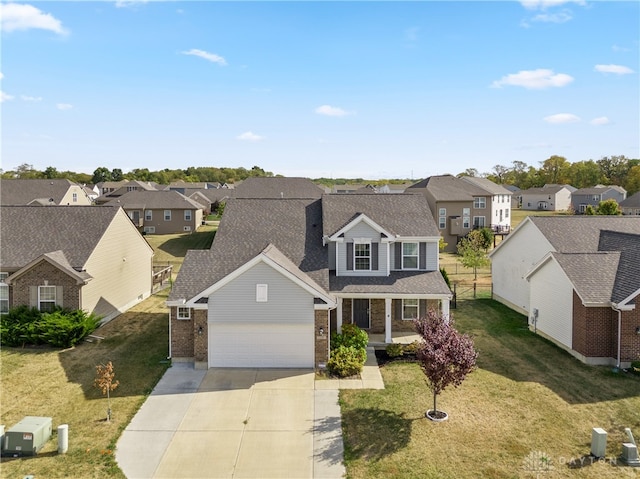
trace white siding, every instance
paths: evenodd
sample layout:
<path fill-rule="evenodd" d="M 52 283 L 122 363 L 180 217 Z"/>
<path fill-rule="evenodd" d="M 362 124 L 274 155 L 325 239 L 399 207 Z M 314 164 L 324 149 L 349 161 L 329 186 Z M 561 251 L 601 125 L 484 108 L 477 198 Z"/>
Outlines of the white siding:
<path fill-rule="evenodd" d="M 550 260 L 530 277 L 531 295 L 531 306 L 530 319 L 534 308 L 538 310 L 538 316 L 536 326 L 538 331 L 544 333 L 568 348 L 572 349 L 572 310 L 573 288 L 570 282 L 556 261 Z"/>
<path fill-rule="evenodd" d="M 388 249 L 385 244 L 381 244 L 381 235 L 367 224 L 363 221 L 344 233 L 344 242 L 338 244 L 338 267 L 337 274 L 340 276 L 352 275 L 350 276 L 385 276 L 388 274 L 387 267 L 387 257 Z M 378 270 L 365 271 L 347 270 L 347 243 L 353 242 L 353 238 L 370 238 L 372 242 L 379 243 L 378 250 Z"/>
<path fill-rule="evenodd" d="M 521 312 L 529 313 L 529 283 L 523 278 L 547 253 L 554 250 L 551 245 L 535 226 L 530 221 L 523 224 L 502 243 L 492 256 L 492 270 L 493 292 L 496 299 Z"/>

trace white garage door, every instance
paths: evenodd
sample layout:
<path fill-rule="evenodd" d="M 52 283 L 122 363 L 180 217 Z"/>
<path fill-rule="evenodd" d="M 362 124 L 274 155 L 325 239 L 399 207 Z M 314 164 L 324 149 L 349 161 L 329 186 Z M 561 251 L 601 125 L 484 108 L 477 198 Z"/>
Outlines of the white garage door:
<path fill-rule="evenodd" d="M 209 323 L 209 367 L 267 367 L 290 368 L 312 368 L 314 364 L 314 323 L 303 324 L 297 323 L 252 323 L 235 321 L 233 322 L 217 322 Z"/>

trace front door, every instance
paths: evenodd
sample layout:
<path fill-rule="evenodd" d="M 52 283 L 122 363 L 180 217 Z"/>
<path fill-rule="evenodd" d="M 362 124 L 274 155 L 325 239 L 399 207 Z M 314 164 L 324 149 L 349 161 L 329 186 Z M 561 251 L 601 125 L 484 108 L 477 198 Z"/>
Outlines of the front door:
<path fill-rule="evenodd" d="M 359 328 L 366 329 L 370 329 L 369 304 L 369 299 L 353 299 L 353 321 Z"/>

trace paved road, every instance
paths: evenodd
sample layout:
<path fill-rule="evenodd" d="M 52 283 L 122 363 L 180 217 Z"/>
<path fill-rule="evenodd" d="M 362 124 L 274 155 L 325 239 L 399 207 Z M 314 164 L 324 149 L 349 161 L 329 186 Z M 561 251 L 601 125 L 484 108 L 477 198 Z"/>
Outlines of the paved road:
<path fill-rule="evenodd" d="M 341 478 L 344 474 L 340 412 L 337 390 L 314 390 L 314 371 L 278 369 L 224 369 L 196 370 L 188 363 L 176 363 L 169 369 L 121 436 L 116 448 L 116 460 L 128 479 L 233 478 Z"/>

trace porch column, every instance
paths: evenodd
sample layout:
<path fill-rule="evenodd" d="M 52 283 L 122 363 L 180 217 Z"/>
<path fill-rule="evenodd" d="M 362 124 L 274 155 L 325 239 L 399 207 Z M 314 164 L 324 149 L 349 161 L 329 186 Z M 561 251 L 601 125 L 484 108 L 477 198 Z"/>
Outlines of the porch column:
<path fill-rule="evenodd" d="M 343 298 L 338 296 L 337 301 L 337 308 L 336 321 L 336 325 L 337 333 L 341 333 L 342 324 L 343 308 Z"/>
<path fill-rule="evenodd" d="M 385 298 L 385 343 L 392 343 L 392 323 L 391 319 L 392 305 L 392 298 Z"/>
<path fill-rule="evenodd" d="M 449 309 L 450 303 L 449 299 L 442 299 L 441 302 L 441 312 L 444 318 L 445 316 L 446 318 L 447 324 L 449 321 L 449 316 L 450 312 Z"/>

